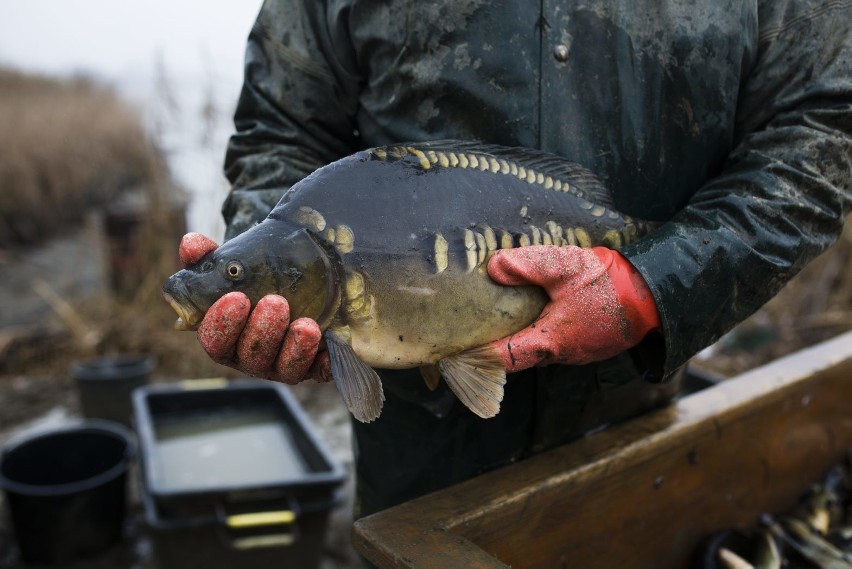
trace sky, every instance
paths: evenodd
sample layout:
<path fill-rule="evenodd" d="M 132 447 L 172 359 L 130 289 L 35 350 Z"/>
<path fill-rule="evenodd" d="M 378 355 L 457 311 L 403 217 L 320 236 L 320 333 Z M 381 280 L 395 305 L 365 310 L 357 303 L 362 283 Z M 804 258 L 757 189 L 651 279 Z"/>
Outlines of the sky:
<path fill-rule="evenodd" d="M 168 154 L 173 173 L 189 191 L 191 199 L 187 210 L 189 228 L 220 239 L 224 229 L 218 211 L 227 191 L 227 184 L 221 172 L 225 146 L 232 129 L 232 114 L 239 92 L 246 39 L 262 2 L 258 0 L 0 0 L 0 64 L 27 71 L 62 76 L 86 74 L 114 86 L 121 95 L 139 107 L 149 128 L 158 134 Z M 212 102 L 216 111 L 213 120 L 203 120 L 202 108 Z"/>
<path fill-rule="evenodd" d="M 99 72 L 108 77 L 127 77 L 150 65 L 153 54 L 161 52 L 175 73 L 194 73 L 203 67 L 205 58 L 215 61 L 217 70 L 223 77 L 240 78 L 245 41 L 260 4 L 257 0 L 39 0 L 0 0 L 0 60 L 51 73 L 72 73 L 79 70 Z"/>

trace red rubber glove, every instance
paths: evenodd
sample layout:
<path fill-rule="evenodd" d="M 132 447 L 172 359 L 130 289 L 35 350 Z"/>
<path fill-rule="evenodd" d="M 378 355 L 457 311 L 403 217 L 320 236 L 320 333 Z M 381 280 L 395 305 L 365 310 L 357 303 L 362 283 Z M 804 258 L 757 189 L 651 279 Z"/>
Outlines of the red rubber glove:
<path fill-rule="evenodd" d="M 490 259 L 487 268 L 491 278 L 502 285 L 537 285 L 544 288 L 551 299 L 537 320 L 527 328 L 490 344 L 500 351 L 508 372 L 515 372 L 535 366 L 556 363 L 574 365 L 605 360 L 639 344 L 648 333 L 661 327 L 656 305 L 646 283 L 636 269 L 618 252 L 602 247 L 584 249 L 574 246 L 528 246 L 515 249 L 500 250 Z"/>
<path fill-rule="evenodd" d="M 268 295 L 259 300 L 253 311 L 246 295 L 239 292 L 232 292 L 223 296 L 211 306 L 198 327 L 197 334 L 201 346 L 214 361 L 252 376 L 291 384 L 295 384 L 310 377 L 323 382 L 332 380 L 327 352 L 318 353 L 322 333 L 316 322 L 308 318 L 300 318 L 290 323 L 289 303 L 280 295 Z M 180 260 L 185 267 L 195 264 L 205 255 L 219 246 L 210 239 L 198 233 L 189 233 L 182 238 L 179 250 Z"/>

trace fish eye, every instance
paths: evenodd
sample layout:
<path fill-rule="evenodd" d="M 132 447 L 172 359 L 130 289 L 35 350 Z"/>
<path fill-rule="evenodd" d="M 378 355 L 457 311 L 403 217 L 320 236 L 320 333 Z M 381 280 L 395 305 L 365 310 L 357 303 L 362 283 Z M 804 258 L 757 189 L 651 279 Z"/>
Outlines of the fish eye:
<path fill-rule="evenodd" d="M 228 277 L 233 280 L 239 280 L 243 275 L 244 271 L 243 267 L 239 262 L 235 261 L 230 261 L 227 266 L 225 272 Z"/>

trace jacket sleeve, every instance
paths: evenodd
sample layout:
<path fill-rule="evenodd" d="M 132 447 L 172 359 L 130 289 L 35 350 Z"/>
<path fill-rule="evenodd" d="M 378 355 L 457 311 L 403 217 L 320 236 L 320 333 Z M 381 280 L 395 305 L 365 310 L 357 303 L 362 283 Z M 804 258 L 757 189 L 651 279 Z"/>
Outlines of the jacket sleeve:
<path fill-rule="evenodd" d="M 840 234 L 852 195 L 852 2 L 792 1 L 764 1 L 749 73 L 740 86 L 736 139 L 722 172 L 703 186 L 680 213 L 650 236 L 626 248 L 623 253 L 643 274 L 655 297 L 661 318 L 665 345 L 664 361 L 654 375 L 663 381 L 695 354 L 762 306 L 808 262 L 832 244 Z"/>
<path fill-rule="evenodd" d="M 318 168 L 359 149 L 358 137 L 355 127 L 359 82 L 347 32 L 348 6 L 343 2 L 303 2 L 296 0 L 267 0 L 263 5 L 248 40 L 245 59 L 245 77 L 235 116 L 236 132 L 230 140 L 225 160 L 225 172 L 233 188 L 222 208 L 227 227 L 226 238 L 231 238 L 265 217 L 288 187 Z"/>

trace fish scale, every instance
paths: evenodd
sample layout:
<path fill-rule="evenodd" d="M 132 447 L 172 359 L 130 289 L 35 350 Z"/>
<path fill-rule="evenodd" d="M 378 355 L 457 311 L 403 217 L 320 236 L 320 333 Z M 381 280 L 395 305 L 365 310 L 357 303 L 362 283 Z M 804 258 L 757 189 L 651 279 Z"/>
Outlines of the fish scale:
<path fill-rule="evenodd" d="M 287 297 L 293 318 L 305 316 L 317 320 L 323 330 L 335 382 L 354 417 L 369 422 L 380 415 L 383 398 L 381 382 L 373 368 L 420 368 L 433 386 L 436 366 L 459 400 L 484 419 L 498 414 L 506 375 L 496 351 L 483 346 L 532 324 L 548 300 L 543 290 L 532 286 L 506 287 L 495 284 L 487 275 L 486 262 L 497 249 L 542 244 L 619 247 L 636 240 L 651 228 L 647 223 L 619 214 L 602 184 L 587 170 L 570 161 L 541 151 L 450 141 L 389 146 L 362 151 L 320 169 L 289 189 L 263 222 L 222 245 L 207 258 L 171 278 L 163 291 L 190 329 L 216 299 L 233 290 L 243 291 L 254 303 L 266 294 L 275 293 Z M 227 268 L 239 263 L 239 278 L 230 277 Z"/>
<path fill-rule="evenodd" d="M 331 225 L 341 224 L 352 229 L 358 236 L 359 248 L 386 248 L 388 240 L 410 241 L 413 232 L 419 240 L 428 239 L 430 234 L 442 235 L 451 245 L 449 250 L 466 262 L 465 230 L 480 226 L 512 235 L 512 246 L 548 243 L 540 236 L 548 225 L 561 228 L 559 242 L 584 246 L 604 245 L 616 248 L 634 241 L 647 231 L 647 225 L 615 211 L 608 194 L 591 173 L 575 163 L 538 151 L 519 151 L 493 146 L 459 144 L 456 151 L 451 143 L 384 147 L 361 152 L 338 163 L 338 168 L 317 170 L 313 184 L 306 186 L 307 191 L 288 192 L 270 215 L 282 219 L 287 218 L 295 208 L 306 208 L 316 212 Z M 391 200 L 379 195 L 385 185 L 371 183 L 375 180 L 388 182 L 390 176 L 399 183 L 387 190 L 408 193 L 406 198 L 395 194 Z M 378 230 L 370 226 L 378 215 L 390 221 Z M 368 216 L 356 215 L 366 207 L 374 209 Z M 337 190 L 325 191 L 326 186 Z"/>

